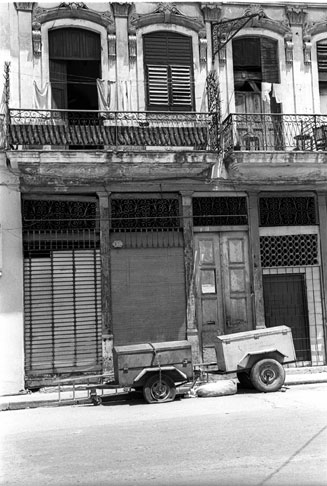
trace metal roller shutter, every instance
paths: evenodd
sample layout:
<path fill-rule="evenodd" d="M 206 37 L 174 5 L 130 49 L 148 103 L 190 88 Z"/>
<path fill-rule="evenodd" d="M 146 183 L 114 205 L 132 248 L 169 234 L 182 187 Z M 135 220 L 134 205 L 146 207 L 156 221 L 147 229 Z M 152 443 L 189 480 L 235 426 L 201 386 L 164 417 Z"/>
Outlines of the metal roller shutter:
<path fill-rule="evenodd" d="M 113 288 L 112 293 L 112 303 L 114 338 L 115 345 L 182 340 L 186 338 L 186 308 L 183 251 L 183 247 L 172 247 L 158 248 L 140 248 L 118 249 L 112 250 L 111 259 Z"/>
<path fill-rule="evenodd" d="M 100 279 L 101 271 L 99 249 L 84 250 L 47 251 L 42 254 L 30 252 L 24 261 L 25 303 L 25 365 L 27 378 L 39 375 L 77 372 L 94 371 L 101 368 L 101 294 Z"/>

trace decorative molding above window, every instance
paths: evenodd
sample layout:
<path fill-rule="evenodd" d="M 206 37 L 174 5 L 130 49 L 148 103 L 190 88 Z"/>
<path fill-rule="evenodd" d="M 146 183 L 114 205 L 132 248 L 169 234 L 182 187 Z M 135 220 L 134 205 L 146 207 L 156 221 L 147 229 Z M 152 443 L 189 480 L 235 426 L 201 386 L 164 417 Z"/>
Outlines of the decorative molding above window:
<path fill-rule="evenodd" d="M 313 23 L 312 22 L 308 23 L 305 23 L 303 27 L 303 36 L 309 35 L 312 37 L 318 34 L 327 32 L 327 19 L 323 20 L 325 21 Z"/>
<path fill-rule="evenodd" d="M 303 7 L 295 6 L 286 6 L 285 9 L 285 13 L 287 18 L 290 25 L 304 25 L 305 20 L 308 13 Z"/>
<path fill-rule="evenodd" d="M 291 33 L 291 30 L 287 22 L 288 21 L 283 22 L 274 20 L 269 18 L 265 13 L 261 5 L 252 5 L 244 10 L 244 15 L 249 15 L 257 13 L 261 15 L 252 19 L 247 26 L 254 28 L 260 28 L 268 30 L 285 36 L 286 34 Z"/>
<path fill-rule="evenodd" d="M 129 27 L 132 32 L 139 28 L 159 23 L 179 25 L 197 32 L 204 29 L 204 22 L 196 18 L 187 16 L 178 10 L 175 3 L 160 3 L 156 9 L 152 13 L 146 14 L 137 14 L 134 8 L 129 17 Z"/>
<path fill-rule="evenodd" d="M 74 3 L 61 3 L 58 7 L 50 8 L 44 8 L 38 7 L 33 10 L 33 21 L 42 24 L 49 21 L 53 21 L 61 19 L 77 19 L 90 21 L 105 27 L 109 33 L 115 33 L 115 23 L 111 11 L 98 12 L 89 8 L 83 3 Z"/>

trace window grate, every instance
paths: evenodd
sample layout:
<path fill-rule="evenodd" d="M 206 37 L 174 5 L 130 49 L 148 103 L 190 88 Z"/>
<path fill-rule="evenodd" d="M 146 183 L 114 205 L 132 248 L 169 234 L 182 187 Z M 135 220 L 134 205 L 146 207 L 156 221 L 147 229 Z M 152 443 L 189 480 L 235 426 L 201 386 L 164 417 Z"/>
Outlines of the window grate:
<path fill-rule="evenodd" d="M 97 224 L 96 219 L 97 206 L 96 201 L 78 201 L 50 199 L 39 200 L 29 199 L 23 199 L 22 205 L 23 225 L 23 230 L 57 230 L 88 229 L 90 230 L 95 229 Z"/>
<path fill-rule="evenodd" d="M 300 225 L 310 225 L 317 224 L 315 197 L 261 197 L 259 201 L 260 221 L 260 226 L 277 226 Z"/>
<path fill-rule="evenodd" d="M 319 263 L 318 258 L 318 240 L 316 234 L 300 234 L 296 235 L 268 236 L 260 237 L 260 250 L 262 267 L 278 267 L 301 266 L 316 265 Z"/>
<path fill-rule="evenodd" d="M 179 200 L 176 198 L 150 199 L 139 199 L 112 199 L 111 204 L 111 229 L 114 231 L 123 231 L 127 230 L 131 231 L 150 230 L 163 230 L 180 229 Z"/>
<path fill-rule="evenodd" d="M 247 208 L 246 197 L 195 197 L 193 200 L 193 216 L 194 226 L 204 226 L 235 225 L 244 225 L 248 223 Z"/>

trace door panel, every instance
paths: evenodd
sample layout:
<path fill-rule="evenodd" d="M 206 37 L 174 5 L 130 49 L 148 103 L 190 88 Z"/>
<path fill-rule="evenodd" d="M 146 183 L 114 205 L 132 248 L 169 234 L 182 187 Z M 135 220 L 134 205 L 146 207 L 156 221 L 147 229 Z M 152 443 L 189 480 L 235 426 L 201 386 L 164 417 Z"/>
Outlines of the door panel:
<path fill-rule="evenodd" d="M 227 332 L 240 332 L 252 329 L 251 295 L 251 291 L 249 270 L 248 241 L 246 233 L 242 232 L 230 232 L 221 234 L 222 272 L 223 278 L 225 313 Z"/>
<path fill-rule="evenodd" d="M 269 116 L 271 112 L 270 102 L 264 101 L 260 92 L 235 92 L 236 113 L 251 115 L 248 117 L 244 116 L 244 120 L 240 119 L 237 125 L 237 130 L 238 140 L 242 149 L 251 151 L 258 150 L 266 150 L 274 147 L 275 141 L 274 126 L 272 120 Z M 266 114 L 264 116 L 260 114 Z"/>
<path fill-rule="evenodd" d="M 203 360 L 208 361 L 216 361 L 214 345 L 216 335 L 244 331 L 252 329 L 252 313 L 250 279 L 248 249 L 248 238 L 246 232 L 228 232 L 226 233 L 209 233 L 195 236 L 196 256 L 196 282 L 197 314 L 199 329 L 201 336 L 203 352 Z"/>

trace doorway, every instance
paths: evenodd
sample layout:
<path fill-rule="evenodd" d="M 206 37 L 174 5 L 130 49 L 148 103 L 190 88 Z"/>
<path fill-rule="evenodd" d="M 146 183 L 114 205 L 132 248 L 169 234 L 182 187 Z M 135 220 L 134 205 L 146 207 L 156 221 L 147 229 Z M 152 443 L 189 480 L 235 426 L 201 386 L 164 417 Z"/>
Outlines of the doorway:
<path fill-rule="evenodd" d="M 292 330 L 294 345 L 296 353 L 297 361 L 311 361 L 309 326 L 307 303 L 307 294 L 304 274 L 274 274 L 269 275 L 263 275 L 263 288 L 266 326 L 271 327 L 281 325 L 289 326 Z"/>
<path fill-rule="evenodd" d="M 103 147 L 96 144 L 97 139 L 96 132 L 101 120 L 98 113 L 87 110 L 98 111 L 98 103 L 97 80 L 101 78 L 101 46 L 100 35 L 85 29 L 70 28 L 54 29 L 49 32 L 49 67 L 52 92 L 52 108 L 57 109 L 70 110 L 66 113 L 61 113 L 60 117 L 66 124 L 69 142 L 69 149 L 98 149 Z"/>
<path fill-rule="evenodd" d="M 198 324 L 204 361 L 211 362 L 216 361 L 214 345 L 216 336 L 226 334 L 251 330 L 253 327 L 248 242 L 248 234 L 243 231 L 234 231 L 232 232 L 202 233 L 195 236 L 196 280 L 196 295 Z"/>

